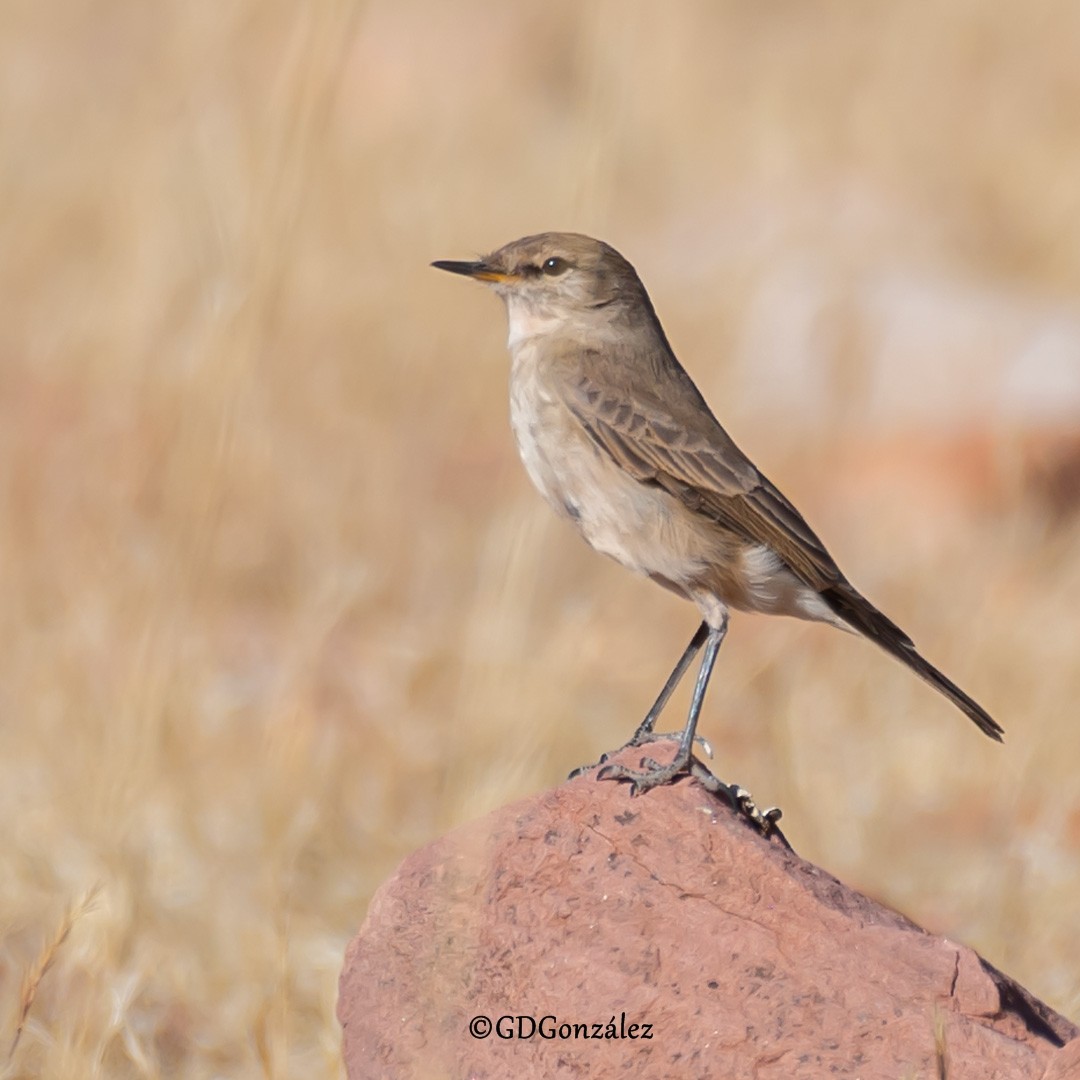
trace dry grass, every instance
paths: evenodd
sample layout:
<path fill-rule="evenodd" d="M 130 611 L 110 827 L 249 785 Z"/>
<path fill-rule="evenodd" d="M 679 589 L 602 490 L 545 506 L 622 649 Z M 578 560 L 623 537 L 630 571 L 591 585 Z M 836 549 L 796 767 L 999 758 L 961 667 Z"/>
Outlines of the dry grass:
<path fill-rule="evenodd" d="M 935 928 L 967 941 L 1066 1013 L 1080 1013 L 1080 753 L 1080 524 L 1028 493 L 1022 452 L 1050 423 L 1075 430 L 1075 412 L 1040 412 L 1028 399 L 1068 404 L 1080 291 L 1077 11 L 1076 5 L 716 5 L 432 3 L 163 5 L 6 3 L 0 14 L 0 120 L 5 134 L 0 255 L 0 814 L 0 1045 L 14 1048 L 5 1076 L 338 1076 L 334 998 L 342 951 L 374 889 L 406 852 L 463 819 L 553 782 L 630 731 L 694 626 L 693 611 L 590 554 L 529 492 L 507 435 L 502 317 L 494 300 L 425 268 L 543 227 L 576 228 L 610 238 L 640 266 L 677 348 L 735 434 L 804 509 L 852 576 L 1005 723 L 1006 748 L 991 746 L 909 675 L 861 643 L 820 628 L 737 618 L 702 728 L 720 749 L 719 772 L 785 808 L 787 832 L 799 851 Z M 1040 366 L 1049 343 L 1065 341 L 1065 366 Z M 63 916 L 98 881 L 93 910 Z"/>

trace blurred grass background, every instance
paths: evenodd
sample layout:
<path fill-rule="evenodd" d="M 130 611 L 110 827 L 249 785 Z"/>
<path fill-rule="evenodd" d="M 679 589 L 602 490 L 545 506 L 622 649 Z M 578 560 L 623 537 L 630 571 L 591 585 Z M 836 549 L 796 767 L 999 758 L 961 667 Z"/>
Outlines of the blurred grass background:
<path fill-rule="evenodd" d="M 507 431 L 505 319 L 492 296 L 427 269 L 431 258 L 465 258 L 528 232 L 571 228 L 607 238 L 638 266 L 678 352 L 730 431 L 805 513 L 852 578 L 1006 726 L 1006 747 L 994 747 L 931 691 L 870 646 L 823 628 L 737 616 L 702 720 L 721 774 L 785 809 L 785 831 L 799 852 L 938 931 L 969 943 L 1060 1010 L 1080 1018 L 1080 727 L 1080 140 L 1079 8 L 1063 0 L 1026 5 L 716 4 L 430 2 L 138 4 L 123 0 L 11 1 L 0 10 L 0 809 L 0 1056 L 5 1076 L 339 1076 L 335 993 L 342 952 L 373 891 L 407 852 L 465 819 L 552 784 L 631 733 L 696 624 L 694 610 L 591 553 L 531 492 Z"/>

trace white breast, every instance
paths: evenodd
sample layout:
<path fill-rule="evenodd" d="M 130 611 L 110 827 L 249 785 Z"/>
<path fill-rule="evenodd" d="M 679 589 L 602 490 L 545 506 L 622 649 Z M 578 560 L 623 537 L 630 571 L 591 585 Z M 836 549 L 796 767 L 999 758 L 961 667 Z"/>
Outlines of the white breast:
<path fill-rule="evenodd" d="M 522 461 L 533 484 L 558 513 L 573 517 L 563 500 L 562 483 L 551 459 L 552 428 L 558 425 L 558 406 L 554 393 L 541 381 L 534 350 L 528 346 L 519 344 L 517 348 L 511 348 L 514 356 L 510 385 L 510 413 L 511 425 Z"/>
<path fill-rule="evenodd" d="M 556 331 L 562 324 L 562 319 L 540 313 L 522 302 L 513 302 L 513 297 L 507 307 L 509 331 L 507 344 L 511 354 L 528 339 Z"/>
<path fill-rule="evenodd" d="M 526 342 L 514 349 L 510 401 L 511 423 L 523 463 L 534 485 L 558 514 L 571 520 L 592 547 L 640 574 L 657 575 L 675 583 L 687 581 L 699 572 L 707 559 L 706 549 L 692 529 L 672 529 L 673 498 L 633 479 L 595 445 L 546 380 L 537 345 Z"/>

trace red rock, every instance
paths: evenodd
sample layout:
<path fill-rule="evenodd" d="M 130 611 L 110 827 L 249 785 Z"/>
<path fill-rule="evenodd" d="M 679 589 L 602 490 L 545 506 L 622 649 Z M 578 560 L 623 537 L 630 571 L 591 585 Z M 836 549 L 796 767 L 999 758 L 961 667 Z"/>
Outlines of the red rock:
<path fill-rule="evenodd" d="M 373 899 L 363 926 L 347 952 L 338 1007 L 349 1080 L 409 1078 L 603 1077 L 672 1078 L 937 1077 L 942 1053 L 951 1077 L 1059 1080 L 1080 1075 L 1080 1046 L 1078 1029 L 963 946 L 931 935 L 793 854 L 779 835 L 766 840 L 724 801 L 689 779 L 631 800 L 625 787 L 587 775 L 457 830 L 410 856 Z M 497 1028 L 482 1038 L 470 1034 L 470 1024 Z M 642 754 L 632 750 L 624 760 L 633 765 Z"/>
<path fill-rule="evenodd" d="M 1080 1037 L 1068 1043 L 1062 1050 L 1052 1056 L 1046 1071 L 1040 1080 L 1080 1080 Z"/>

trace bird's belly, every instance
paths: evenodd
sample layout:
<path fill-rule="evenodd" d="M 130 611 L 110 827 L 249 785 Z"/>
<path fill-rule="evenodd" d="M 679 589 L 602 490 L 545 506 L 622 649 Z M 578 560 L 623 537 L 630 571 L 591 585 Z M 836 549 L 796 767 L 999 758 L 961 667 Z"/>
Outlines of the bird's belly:
<path fill-rule="evenodd" d="M 522 461 L 534 485 L 559 515 L 571 520 L 592 547 L 635 572 L 648 576 L 699 604 L 708 619 L 714 600 L 732 608 L 837 622 L 815 590 L 805 587 L 769 548 L 747 542 L 714 520 L 698 515 L 661 487 L 634 479 L 595 444 L 561 401 L 527 370 L 512 380 L 511 421 Z"/>
<path fill-rule="evenodd" d="M 511 393 L 511 419 L 521 458 L 533 483 L 556 512 L 572 521 L 593 548 L 632 570 L 680 586 L 701 574 L 708 560 L 704 542 L 676 500 L 663 490 L 637 481 L 599 450 L 562 403 L 538 391 L 530 394 Z"/>

